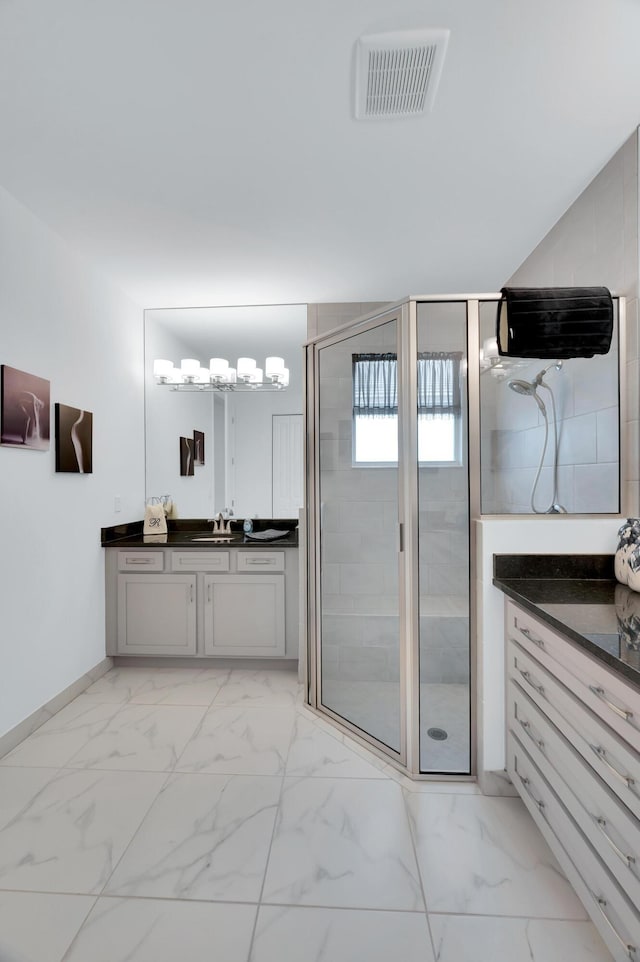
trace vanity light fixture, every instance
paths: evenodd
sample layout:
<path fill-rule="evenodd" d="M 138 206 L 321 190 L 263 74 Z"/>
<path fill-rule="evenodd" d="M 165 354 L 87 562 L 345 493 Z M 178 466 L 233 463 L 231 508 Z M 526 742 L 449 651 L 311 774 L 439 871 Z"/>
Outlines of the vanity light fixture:
<path fill-rule="evenodd" d="M 169 386 L 172 390 L 181 391 L 272 391 L 285 389 L 289 384 L 289 371 L 281 357 L 271 356 L 266 358 L 264 369 L 257 366 L 255 359 L 247 357 L 238 358 L 236 368 L 231 367 L 225 358 L 211 358 L 208 367 L 203 367 L 196 358 L 182 358 L 179 368 L 167 359 L 156 359 L 153 363 L 153 374 L 157 384 Z"/>

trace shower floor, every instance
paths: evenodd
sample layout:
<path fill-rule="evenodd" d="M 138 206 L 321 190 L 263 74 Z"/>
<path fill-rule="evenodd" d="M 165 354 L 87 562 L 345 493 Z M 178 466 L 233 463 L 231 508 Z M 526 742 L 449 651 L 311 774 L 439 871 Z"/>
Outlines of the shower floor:
<path fill-rule="evenodd" d="M 470 766 L 470 732 L 469 687 L 464 684 L 432 684 L 420 685 L 420 753 L 421 771 L 441 773 L 468 773 Z M 323 703 L 327 707 L 391 747 L 397 748 L 400 713 L 397 682 L 379 682 L 327 680 L 323 686 Z M 435 740 L 426 734 L 429 728 L 439 728 L 448 734 L 445 740 Z"/>

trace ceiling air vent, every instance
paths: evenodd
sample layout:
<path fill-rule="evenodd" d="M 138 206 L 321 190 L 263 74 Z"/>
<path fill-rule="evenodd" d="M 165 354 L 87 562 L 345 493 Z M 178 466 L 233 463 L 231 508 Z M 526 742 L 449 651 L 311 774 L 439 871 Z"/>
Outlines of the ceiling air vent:
<path fill-rule="evenodd" d="M 356 45 L 355 88 L 355 119 L 379 120 L 422 115 L 432 107 L 441 73 L 450 31 L 445 29 L 432 29 L 391 32 L 360 37 Z"/>

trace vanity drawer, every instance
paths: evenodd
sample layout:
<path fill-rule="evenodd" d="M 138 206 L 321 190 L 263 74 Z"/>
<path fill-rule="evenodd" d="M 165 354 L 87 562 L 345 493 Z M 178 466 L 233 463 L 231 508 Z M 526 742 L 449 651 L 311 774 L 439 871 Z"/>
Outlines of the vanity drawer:
<path fill-rule="evenodd" d="M 283 551 L 239 551 L 237 557 L 237 568 L 238 572 L 250 571 L 254 573 L 262 571 L 284 571 L 285 567 L 285 555 Z"/>
<path fill-rule="evenodd" d="M 230 567 L 230 556 L 228 551 L 205 551 L 199 550 L 177 551 L 173 550 L 171 554 L 170 568 L 172 572 L 185 571 L 217 571 L 228 572 Z"/>
<path fill-rule="evenodd" d="M 508 690 L 508 721 L 510 737 L 517 737 L 550 783 L 558 796 L 621 886 L 635 905 L 640 905 L 640 826 L 638 821 L 614 795 L 552 723 L 543 714 L 515 682 L 511 681 Z"/>
<path fill-rule="evenodd" d="M 521 648 L 517 642 L 510 641 L 508 645 L 508 672 L 510 679 L 518 684 L 538 707 L 563 734 L 590 766 L 608 785 L 614 794 L 640 819 L 640 756 L 629 744 L 601 722 L 600 718 L 584 705 L 540 664 Z"/>
<path fill-rule="evenodd" d="M 541 772 L 516 738 L 511 736 L 508 745 L 508 771 L 524 802 L 543 834 L 616 960 L 635 959 L 640 948 L 640 916 L 625 894 L 616 882 L 571 817 Z"/>
<path fill-rule="evenodd" d="M 120 550 L 118 553 L 118 571 L 137 571 L 146 570 L 152 572 L 160 572 L 164 570 L 164 554 L 162 551 Z"/>
<path fill-rule="evenodd" d="M 640 691 L 610 671 L 601 663 L 581 651 L 577 646 L 555 634 L 550 628 L 509 601 L 507 608 L 507 635 L 519 643 L 609 725 L 640 751 Z"/>

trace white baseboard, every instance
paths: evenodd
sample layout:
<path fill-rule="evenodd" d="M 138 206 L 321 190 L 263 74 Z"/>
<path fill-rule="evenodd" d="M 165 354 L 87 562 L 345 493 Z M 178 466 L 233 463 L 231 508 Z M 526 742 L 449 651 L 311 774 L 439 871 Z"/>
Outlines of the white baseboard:
<path fill-rule="evenodd" d="M 493 796 L 505 796 L 510 797 L 519 795 L 517 791 L 510 779 L 506 771 L 481 771 L 478 772 L 478 783 L 481 790 L 484 795 Z"/>
<path fill-rule="evenodd" d="M 0 757 L 4 756 L 85 690 L 112 667 L 114 659 L 107 657 L 100 662 L 61 692 L 13 728 L 0 737 Z"/>

